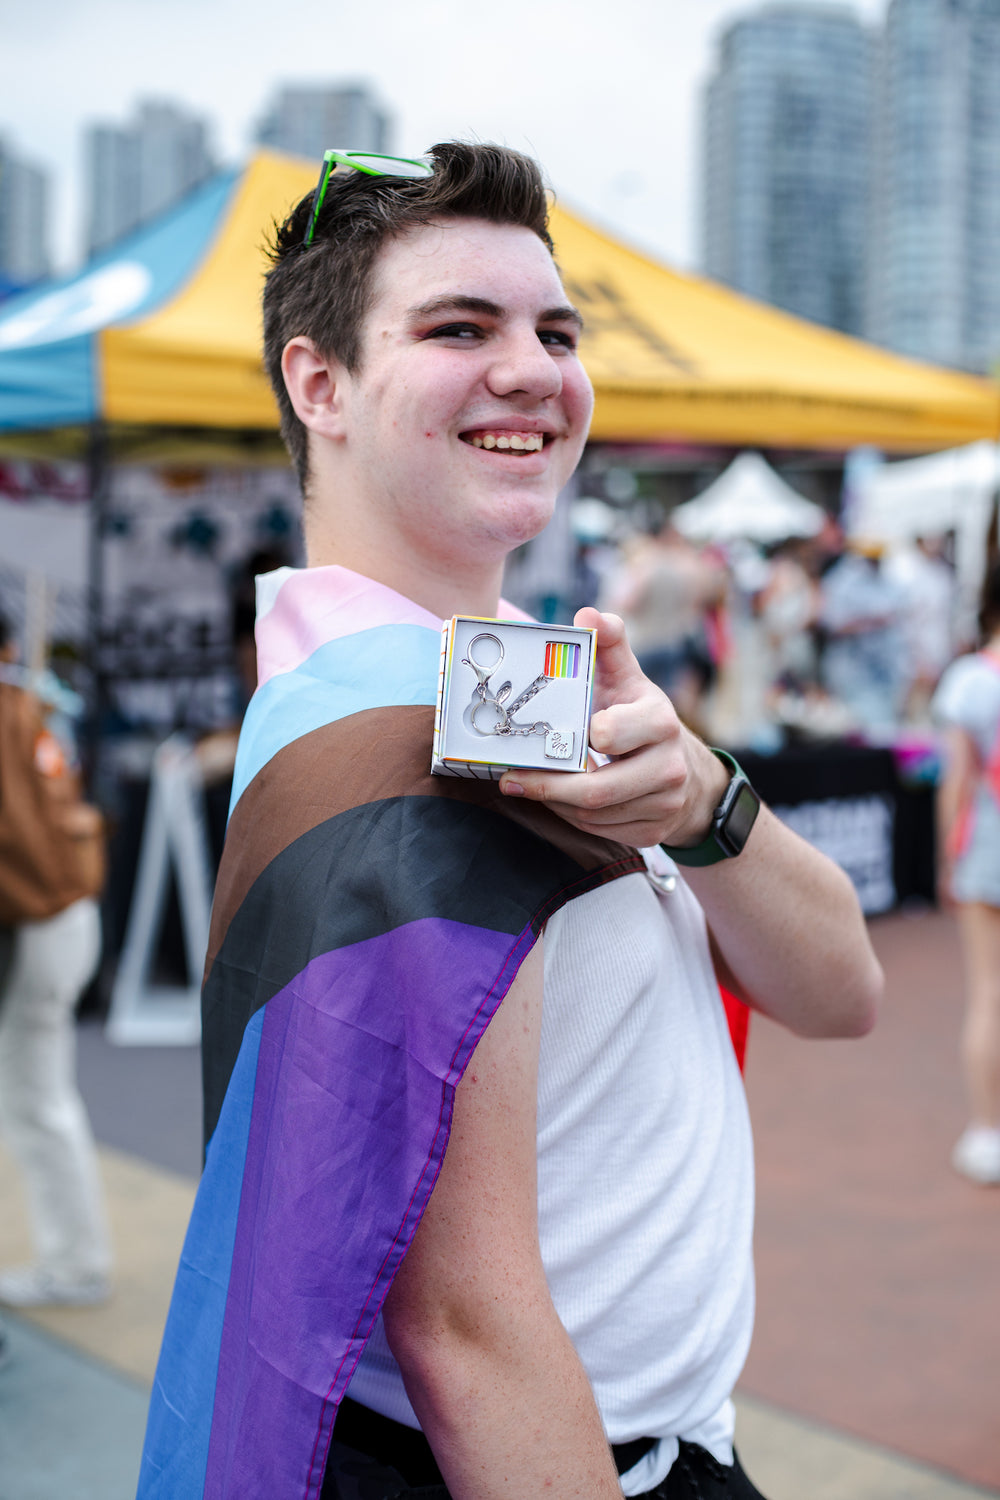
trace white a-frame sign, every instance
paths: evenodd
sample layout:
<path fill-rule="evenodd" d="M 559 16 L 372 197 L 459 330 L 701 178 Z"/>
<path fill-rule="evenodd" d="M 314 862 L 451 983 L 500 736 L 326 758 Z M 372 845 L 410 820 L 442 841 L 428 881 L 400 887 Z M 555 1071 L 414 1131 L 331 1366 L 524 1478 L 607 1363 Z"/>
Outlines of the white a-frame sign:
<path fill-rule="evenodd" d="M 200 987 L 208 942 L 213 882 L 212 866 L 205 823 L 202 779 L 197 757 L 188 740 L 174 735 L 159 747 L 154 757 L 137 872 L 122 951 L 112 991 L 107 1027 L 108 1039 L 120 1045 L 183 1045 L 200 1041 Z M 171 865 L 176 879 L 189 981 L 186 987 L 150 986 L 149 977 L 160 938 Z"/>

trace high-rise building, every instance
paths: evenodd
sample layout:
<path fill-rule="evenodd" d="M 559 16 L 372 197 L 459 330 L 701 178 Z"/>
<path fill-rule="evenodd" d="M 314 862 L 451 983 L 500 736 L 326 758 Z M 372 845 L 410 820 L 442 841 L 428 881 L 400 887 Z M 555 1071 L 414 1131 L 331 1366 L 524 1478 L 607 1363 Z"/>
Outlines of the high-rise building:
<path fill-rule="evenodd" d="M 282 88 L 257 127 L 258 143 L 317 160 L 329 147 L 342 147 L 384 154 L 390 150 L 390 120 L 388 114 L 380 108 L 365 85 L 358 83 L 339 86 L 291 85 Z"/>
<path fill-rule="evenodd" d="M 1000 361 L 1000 0 L 892 0 L 879 47 L 876 174 L 873 193 L 866 331 L 871 338 L 903 353 L 984 373 Z"/>
<path fill-rule="evenodd" d="M 871 44 L 869 34 L 848 6 L 782 3 L 765 5 L 732 23 L 721 35 L 717 68 L 707 87 L 704 110 L 701 263 L 708 274 L 744 292 L 799 315 L 850 332 L 861 332 L 864 316 L 865 240 L 870 154 Z"/>
<path fill-rule="evenodd" d="M 94 254 L 163 211 L 212 174 L 216 166 L 209 148 L 206 122 L 167 101 L 141 101 L 133 121 L 124 125 L 98 124 L 88 128 L 86 143 L 88 194 L 86 237 L 88 254 Z"/>
<path fill-rule="evenodd" d="M 44 277 L 49 272 L 48 238 L 48 175 L 43 169 L 20 158 L 4 140 L 0 139 L 0 279 L 9 285 L 25 286 Z"/>

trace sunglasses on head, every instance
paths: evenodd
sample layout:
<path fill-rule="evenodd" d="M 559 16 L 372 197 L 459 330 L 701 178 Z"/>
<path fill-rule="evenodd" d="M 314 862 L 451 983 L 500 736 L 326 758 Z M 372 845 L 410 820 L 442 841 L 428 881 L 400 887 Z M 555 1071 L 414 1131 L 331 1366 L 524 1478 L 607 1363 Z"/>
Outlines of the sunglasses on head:
<path fill-rule="evenodd" d="M 313 240 L 319 216 L 331 177 L 340 170 L 356 171 L 374 177 L 422 178 L 433 176 L 434 166 L 424 158 L 406 158 L 367 152 L 336 149 L 326 151 L 303 244 L 308 247 Z"/>

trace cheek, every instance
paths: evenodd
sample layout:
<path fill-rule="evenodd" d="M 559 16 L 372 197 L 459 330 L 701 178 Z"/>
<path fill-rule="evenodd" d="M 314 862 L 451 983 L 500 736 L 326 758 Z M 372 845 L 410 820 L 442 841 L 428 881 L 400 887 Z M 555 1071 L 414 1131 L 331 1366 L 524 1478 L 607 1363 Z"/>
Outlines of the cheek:
<path fill-rule="evenodd" d="M 594 393 L 590 380 L 582 366 L 578 366 L 570 385 L 574 418 L 585 430 L 589 429 L 594 407 Z"/>
<path fill-rule="evenodd" d="M 584 370 L 578 366 L 571 378 L 564 381 L 563 394 L 564 406 L 573 428 L 575 440 L 567 449 L 567 457 L 571 458 L 570 469 L 574 469 L 583 450 L 589 430 L 594 404 L 593 388 Z"/>

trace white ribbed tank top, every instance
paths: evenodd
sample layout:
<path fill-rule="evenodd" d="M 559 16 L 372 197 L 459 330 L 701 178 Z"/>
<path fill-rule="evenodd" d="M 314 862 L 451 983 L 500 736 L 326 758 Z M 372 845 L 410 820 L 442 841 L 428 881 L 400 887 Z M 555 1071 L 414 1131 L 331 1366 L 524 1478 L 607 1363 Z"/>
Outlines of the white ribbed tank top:
<path fill-rule="evenodd" d="M 609 1441 L 619 1443 L 647 1435 L 663 1439 L 621 1482 L 625 1495 L 637 1495 L 659 1483 L 676 1455 L 678 1437 L 700 1442 L 724 1462 L 731 1462 L 733 1411 L 729 1398 L 748 1351 L 753 1318 L 752 1228 L 753 1194 L 752 1144 L 744 1094 L 711 964 L 702 910 L 681 879 L 665 896 L 642 874 L 633 874 L 575 899 L 550 919 L 545 929 L 544 994 L 538 1093 L 539 1230 L 542 1256 L 553 1301 L 589 1376 Z M 351 1397 L 389 1417 L 418 1426 L 379 1320 L 350 1387 Z M 658 850 L 650 861 L 673 870 Z"/>

